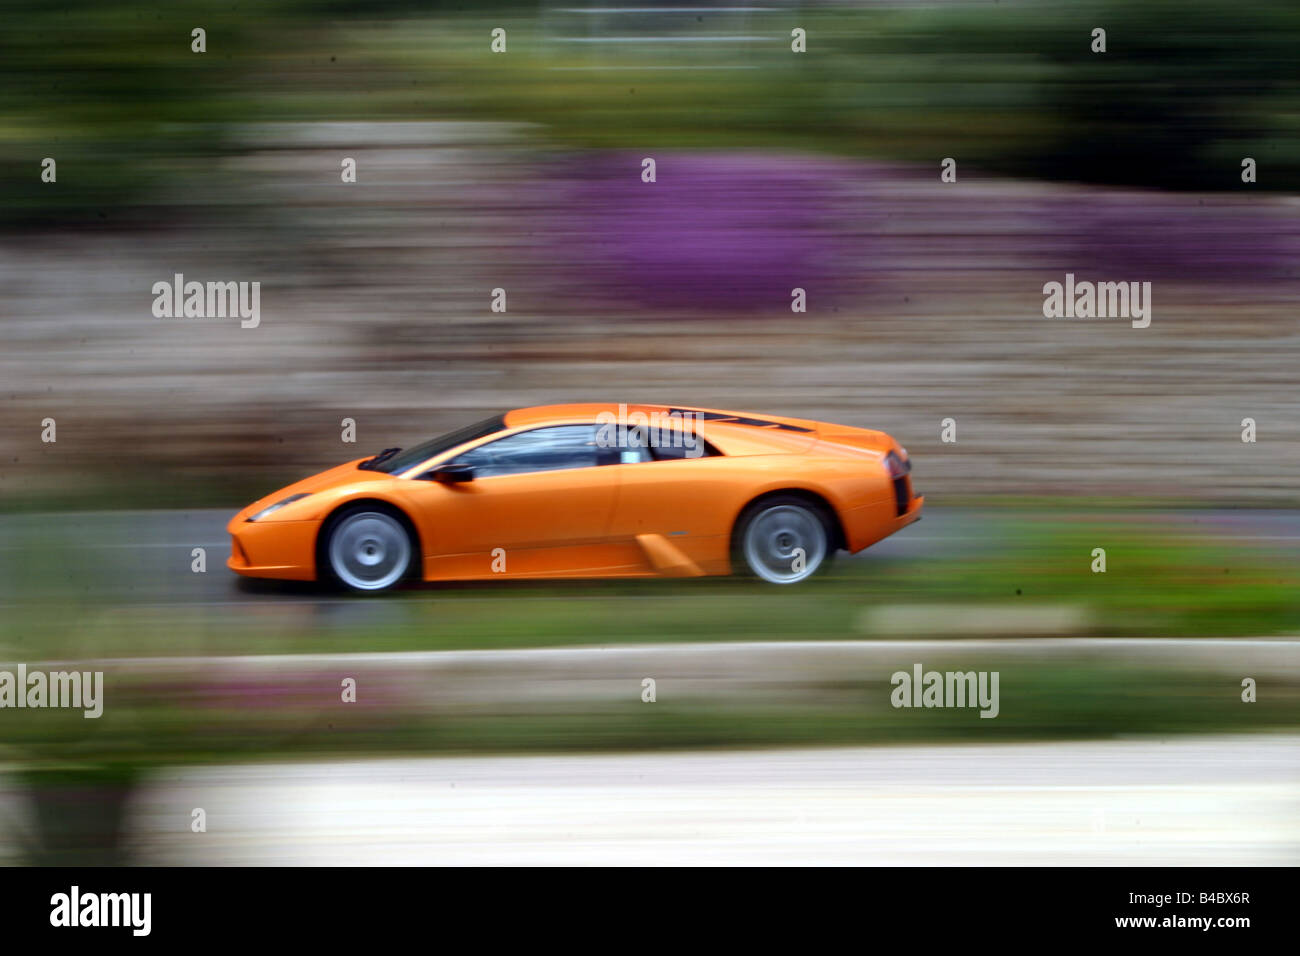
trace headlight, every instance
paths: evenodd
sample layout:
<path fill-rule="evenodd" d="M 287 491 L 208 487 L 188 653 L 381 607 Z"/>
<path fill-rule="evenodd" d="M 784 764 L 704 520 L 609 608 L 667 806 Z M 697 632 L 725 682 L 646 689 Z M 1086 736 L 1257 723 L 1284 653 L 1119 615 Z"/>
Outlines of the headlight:
<path fill-rule="evenodd" d="M 891 479 L 892 480 L 900 478 L 907 474 L 910 470 L 910 464 L 893 451 L 890 451 L 886 456 L 883 463 Z"/>
<path fill-rule="evenodd" d="M 308 496 L 308 493 L 299 493 L 283 499 L 263 509 L 247 518 L 246 522 L 254 522 L 262 519 L 289 504 Z"/>

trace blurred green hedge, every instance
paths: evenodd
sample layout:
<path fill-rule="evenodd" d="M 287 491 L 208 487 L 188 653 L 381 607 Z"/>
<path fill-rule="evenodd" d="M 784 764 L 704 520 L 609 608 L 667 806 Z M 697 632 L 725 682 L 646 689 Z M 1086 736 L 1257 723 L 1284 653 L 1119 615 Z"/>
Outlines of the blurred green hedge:
<path fill-rule="evenodd" d="M 232 127 L 248 122 L 368 119 L 513 119 L 539 123 L 546 138 L 567 145 L 642 147 L 690 146 L 807 149 L 935 164 L 952 155 L 961 166 L 1024 177 L 1205 190 L 1241 189 L 1240 161 L 1250 155 L 1260 166 L 1258 189 L 1294 191 L 1300 175 L 1300 94 L 1297 64 L 1300 6 L 1289 0 L 1230 5 L 1219 0 L 1058 2 L 770 11 L 753 15 L 745 30 L 772 40 L 744 46 L 744 63 L 760 69 L 655 71 L 599 69 L 624 53 L 601 47 L 595 69 L 554 69 L 592 63 L 592 45 L 559 43 L 558 6 L 297 0 L 251 6 L 196 0 L 171 3 L 15 0 L 5 6 L 0 34 L 0 221 L 11 226 L 138 219 L 154 225 L 175 189 L 201 193 L 210 177 L 202 164 L 239 148 Z M 510 52 L 504 57 L 488 53 L 489 30 L 498 24 L 510 29 Z M 665 55 L 698 66 L 697 44 L 664 45 Z M 50 155 L 60 162 L 57 188 L 40 183 L 40 161 Z M 791 54 L 788 33 L 794 25 L 808 30 L 808 53 Z M 1107 30 L 1108 53 L 1090 52 L 1092 28 Z M 190 30 L 207 30 L 207 53 L 190 52 Z"/>

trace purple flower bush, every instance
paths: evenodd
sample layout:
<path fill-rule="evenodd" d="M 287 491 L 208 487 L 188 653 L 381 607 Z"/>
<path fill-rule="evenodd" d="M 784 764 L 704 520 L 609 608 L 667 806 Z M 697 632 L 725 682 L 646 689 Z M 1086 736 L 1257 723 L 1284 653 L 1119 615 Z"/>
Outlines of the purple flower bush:
<path fill-rule="evenodd" d="M 626 153 L 591 153 L 561 161 L 554 172 L 562 184 L 552 215 L 551 236 L 577 274 L 575 280 L 608 298 L 667 309 L 789 312 L 792 288 L 801 287 L 820 304 L 845 296 L 849 278 L 866 253 L 861 237 L 850 233 L 844 214 L 844 186 L 854 171 L 849 163 L 828 159 L 756 153 L 703 153 L 654 151 L 656 182 L 642 182 L 642 156 Z"/>
<path fill-rule="evenodd" d="M 1024 281 L 1011 273 L 1072 271 L 1084 278 L 1254 285 L 1293 279 L 1300 246 L 1300 214 L 1275 198 L 1025 183 L 962 170 L 957 183 L 940 183 L 938 162 L 933 169 L 788 154 L 648 151 L 656 161 L 656 182 L 642 182 L 642 155 L 620 152 L 594 152 L 565 157 L 546 169 L 544 176 L 559 184 L 548 207 L 544 256 L 562 284 L 557 300 L 597 310 L 632 303 L 663 314 L 790 314 L 791 289 L 805 288 L 811 313 L 838 307 L 872 312 L 870 293 L 887 292 L 891 300 L 978 274 L 1006 274 L 1007 289 L 1020 289 Z"/>

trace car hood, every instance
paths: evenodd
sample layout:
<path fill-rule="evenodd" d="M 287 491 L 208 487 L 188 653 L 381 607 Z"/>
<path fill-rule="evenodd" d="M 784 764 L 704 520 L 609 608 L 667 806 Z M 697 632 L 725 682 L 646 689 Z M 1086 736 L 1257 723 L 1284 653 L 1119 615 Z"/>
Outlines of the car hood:
<path fill-rule="evenodd" d="M 374 482 L 392 480 L 393 476 L 386 472 L 362 470 L 357 467 L 359 463 L 373 456 L 366 456 L 337 466 L 283 487 L 260 498 L 237 513 L 232 519 L 231 524 L 239 522 L 284 498 L 297 494 L 312 494 L 329 489 L 334 489 L 349 485 L 363 485 Z"/>

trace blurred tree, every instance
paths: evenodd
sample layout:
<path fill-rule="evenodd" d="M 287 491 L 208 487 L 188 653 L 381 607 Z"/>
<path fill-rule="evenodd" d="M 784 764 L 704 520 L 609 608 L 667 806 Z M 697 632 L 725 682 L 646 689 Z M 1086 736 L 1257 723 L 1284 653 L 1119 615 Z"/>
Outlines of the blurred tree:
<path fill-rule="evenodd" d="M 946 155 L 1000 173 L 1038 178 L 1209 190 L 1242 188 L 1239 163 L 1247 155 L 1259 162 L 1258 190 L 1294 190 L 1300 182 L 1300 95 L 1295 38 L 1300 30 L 1300 6 L 1289 0 L 1229 6 L 1218 0 L 1130 0 L 847 9 L 818 7 L 755 17 L 752 32 L 772 41 L 747 45 L 752 69 L 606 72 L 556 69 L 582 60 L 571 44 L 548 42 L 546 8 L 538 4 L 423 3 L 412 0 L 292 0 L 249 8 L 205 0 L 172 3 L 14 0 L 6 6 L 0 44 L 0 224 L 45 226 L 62 222 L 157 223 L 178 194 L 214 192 L 210 160 L 240 148 L 236 127 L 254 122 L 364 119 L 513 119 L 536 123 L 551 141 L 581 146 L 809 149 L 931 163 Z M 510 57 L 486 57 L 488 27 L 505 15 L 512 23 Z M 809 53 L 791 55 L 787 40 L 791 15 L 809 32 Z M 41 161 L 50 156 L 58 162 L 58 185 L 41 182 Z M 1107 29 L 1108 52 L 1091 52 L 1091 30 Z M 191 52 L 191 30 L 207 30 L 207 52 Z"/>

